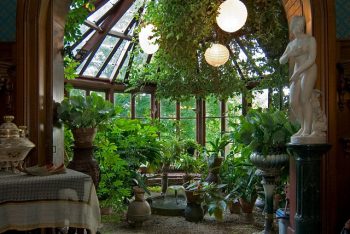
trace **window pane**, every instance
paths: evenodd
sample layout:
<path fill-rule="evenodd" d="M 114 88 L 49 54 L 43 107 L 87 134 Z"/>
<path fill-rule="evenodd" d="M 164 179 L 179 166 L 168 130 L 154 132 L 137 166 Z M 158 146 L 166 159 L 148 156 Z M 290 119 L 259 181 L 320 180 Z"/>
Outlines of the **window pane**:
<path fill-rule="evenodd" d="M 254 97 L 252 102 L 252 106 L 254 109 L 257 108 L 268 108 L 268 89 L 263 89 L 265 90 L 253 91 L 253 95 Z"/>
<path fill-rule="evenodd" d="M 181 119 L 180 122 L 180 135 L 182 139 L 190 139 L 195 140 L 196 138 L 196 119 Z"/>
<path fill-rule="evenodd" d="M 99 96 L 103 98 L 104 99 L 106 99 L 106 93 L 105 92 L 91 91 L 90 94 L 94 93 Z"/>
<path fill-rule="evenodd" d="M 136 113 L 136 117 L 141 118 L 146 118 L 150 117 L 151 109 L 150 111 L 151 105 L 151 95 L 149 94 L 139 94 L 135 96 Z"/>
<path fill-rule="evenodd" d="M 162 119 L 162 117 L 169 118 L 176 118 L 176 102 L 168 99 L 164 99 L 160 101 L 160 115 Z"/>
<path fill-rule="evenodd" d="M 196 118 L 196 111 L 195 113 L 196 103 L 195 98 L 193 98 L 189 100 L 184 102 L 181 102 L 180 105 L 181 118 Z"/>
<path fill-rule="evenodd" d="M 206 147 L 210 147 L 208 148 L 211 149 L 209 144 L 207 143 L 210 141 L 215 141 L 215 139 L 219 137 L 221 133 L 221 118 L 206 118 Z"/>
<path fill-rule="evenodd" d="M 121 107 L 121 111 L 119 114 L 120 117 L 125 117 L 130 118 L 131 114 L 131 103 L 130 94 L 128 93 L 114 93 L 114 104 L 115 106 L 119 106 Z"/>
<path fill-rule="evenodd" d="M 176 131 L 177 121 L 174 119 L 160 119 L 161 126 L 160 129 L 160 136 L 161 138 L 174 137 L 176 135 Z"/>
<path fill-rule="evenodd" d="M 85 90 L 77 89 L 71 89 L 69 93 L 70 96 L 84 96 L 84 97 L 86 96 L 86 92 Z"/>
<path fill-rule="evenodd" d="M 206 116 L 216 117 L 220 117 L 221 115 L 220 101 L 216 98 L 211 96 L 206 99 Z"/>

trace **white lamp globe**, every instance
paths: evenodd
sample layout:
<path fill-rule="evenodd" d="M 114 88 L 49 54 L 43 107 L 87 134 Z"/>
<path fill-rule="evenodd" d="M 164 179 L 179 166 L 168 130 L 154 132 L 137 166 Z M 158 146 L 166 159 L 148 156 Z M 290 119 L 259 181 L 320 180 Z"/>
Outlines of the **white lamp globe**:
<path fill-rule="evenodd" d="M 248 14 L 246 6 L 239 0 L 227 0 L 224 2 L 219 6 L 218 15 L 216 18 L 216 21 L 219 27 L 223 30 L 231 33 L 236 31 L 243 27 L 247 19 Z"/>
<path fill-rule="evenodd" d="M 211 47 L 207 48 L 204 55 L 205 57 L 205 59 L 209 65 L 216 67 L 218 67 L 224 64 L 228 61 L 229 57 L 229 50 L 224 46 L 220 44 L 213 44 Z"/>
<path fill-rule="evenodd" d="M 151 24 L 149 24 L 141 28 L 139 35 L 139 43 L 142 50 L 147 54 L 153 54 L 159 49 L 159 45 L 157 44 L 156 43 L 157 37 L 154 37 L 154 26 Z"/>

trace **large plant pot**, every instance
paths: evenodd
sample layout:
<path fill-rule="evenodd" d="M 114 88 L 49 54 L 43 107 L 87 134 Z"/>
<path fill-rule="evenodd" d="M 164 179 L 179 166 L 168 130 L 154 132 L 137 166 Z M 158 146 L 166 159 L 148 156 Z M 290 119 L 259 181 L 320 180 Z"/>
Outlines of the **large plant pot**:
<path fill-rule="evenodd" d="M 142 223 L 150 218 L 151 214 L 151 208 L 148 202 L 145 200 L 144 195 L 145 191 L 141 188 L 137 186 L 136 185 L 133 189 L 135 195 L 135 199 L 129 204 L 127 212 L 127 219 L 128 223 L 132 226 L 142 226 Z"/>
<path fill-rule="evenodd" d="M 74 144 L 76 147 L 83 148 L 88 148 L 93 146 L 93 142 L 95 138 L 97 132 L 97 128 L 78 128 L 76 129 L 72 129 L 72 133 L 74 138 Z"/>
<path fill-rule="evenodd" d="M 242 198 L 239 198 L 239 203 L 241 207 L 241 209 L 243 213 L 248 213 L 248 214 L 252 213 L 255 205 L 255 200 L 257 199 L 254 199 L 250 202 L 247 201 Z"/>
<path fill-rule="evenodd" d="M 95 128 L 79 128 L 77 129 L 73 129 L 72 131 L 74 139 L 73 155 L 73 159 L 69 163 L 67 167 L 74 170 L 90 175 L 93 181 L 96 188 L 98 187 L 99 179 L 100 175 L 100 171 L 98 163 L 94 158 L 93 155 L 95 147 L 93 145 L 93 141 L 96 135 L 97 129 Z"/>
<path fill-rule="evenodd" d="M 257 153 L 253 153 L 250 157 L 251 162 L 259 169 L 263 171 L 263 173 L 267 174 L 276 175 L 280 174 L 281 170 L 286 166 L 288 165 L 289 159 L 289 155 L 285 153 L 284 154 L 268 155 L 265 156 Z"/>
<path fill-rule="evenodd" d="M 250 157 L 251 162 L 259 169 L 262 171 L 263 180 L 262 183 L 264 188 L 265 198 L 265 217 L 264 232 L 269 233 L 273 231 L 273 218 L 274 214 L 273 199 L 274 195 L 275 183 L 276 176 L 280 175 L 282 169 L 288 165 L 289 159 L 289 154 L 266 155 L 268 156 L 261 155 L 257 153 L 253 153 Z"/>
<path fill-rule="evenodd" d="M 196 193 L 196 191 L 193 191 L 185 190 L 187 201 L 187 205 L 185 209 L 184 215 L 186 220 L 190 222 L 198 222 L 203 220 L 204 215 L 204 211 L 201 205 L 201 201 L 200 194 Z"/>
<path fill-rule="evenodd" d="M 205 180 L 206 182 L 211 183 L 217 183 L 217 184 L 221 182 L 221 180 L 219 174 L 221 165 L 224 159 L 223 157 L 218 157 L 216 158 L 215 158 L 213 163 L 210 165 L 209 169 L 209 173 Z"/>

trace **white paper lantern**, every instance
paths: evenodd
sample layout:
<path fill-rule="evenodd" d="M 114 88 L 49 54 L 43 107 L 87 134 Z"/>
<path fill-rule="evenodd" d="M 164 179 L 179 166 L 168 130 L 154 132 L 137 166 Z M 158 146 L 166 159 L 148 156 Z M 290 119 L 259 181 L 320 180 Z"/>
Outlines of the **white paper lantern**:
<path fill-rule="evenodd" d="M 211 47 L 207 48 L 204 55 L 207 62 L 209 64 L 215 67 L 218 67 L 224 64 L 228 61 L 229 57 L 229 53 L 228 49 L 224 46 L 220 44 L 213 44 Z"/>
<path fill-rule="evenodd" d="M 223 30 L 227 32 L 234 32 L 238 30 L 243 27 L 246 21 L 248 15 L 246 6 L 239 0 L 227 0 L 221 4 L 218 11 L 219 13 L 217 17 L 216 16 L 216 21 L 219 27 Z"/>
<path fill-rule="evenodd" d="M 156 43 L 157 37 L 154 37 L 154 26 L 151 24 L 149 24 L 141 28 L 139 35 L 139 43 L 141 48 L 145 53 L 149 54 L 153 54 L 159 49 L 159 45 L 157 44 Z"/>

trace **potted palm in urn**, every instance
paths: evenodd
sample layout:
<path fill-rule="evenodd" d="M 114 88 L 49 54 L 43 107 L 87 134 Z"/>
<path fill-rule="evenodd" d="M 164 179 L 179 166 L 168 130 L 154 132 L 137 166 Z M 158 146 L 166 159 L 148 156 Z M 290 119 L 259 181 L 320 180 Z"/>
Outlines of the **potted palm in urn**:
<path fill-rule="evenodd" d="M 58 105 L 57 110 L 58 119 L 73 133 L 74 143 L 73 149 L 74 153 L 73 159 L 69 163 L 67 167 L 87 174 L 91 176 L 96 187 L 98 185 L 99 177 L 99 168 L 97 163 L 93 156 L 93 148 L 94 150 L 93 142 L 99 125 L 106 122 L 116 114 L 113 104 L 105 100 L 101 97 L 93 93 L 91 95 L 86 97 L 80 96 L 71 96 L 65 99 Z"/>
<path fill-rule="evenodd" d="M 289 141 L 291 136 L 297 131 L 297 126 L 293 125 L 288 119 L 286 112 L 273 110 L 251 109 L 246 116 L 240 117 L 239 124 L 233 127 L 232 138 L 234 143 L 243 145 L 247 149 L 241 152 L 250 153 L 250 161 L 260 170 L 263 177 L 263 185 L 265 193 L 265 210 L 267 214 L 265 220 L 265 232 L 270 232 L 272 228 L 273 216 L 273 193 L 275 185 L 275 179 L 288 164 L 289 160 L 289 157 L 286 151 L 286 145 Z"/>

